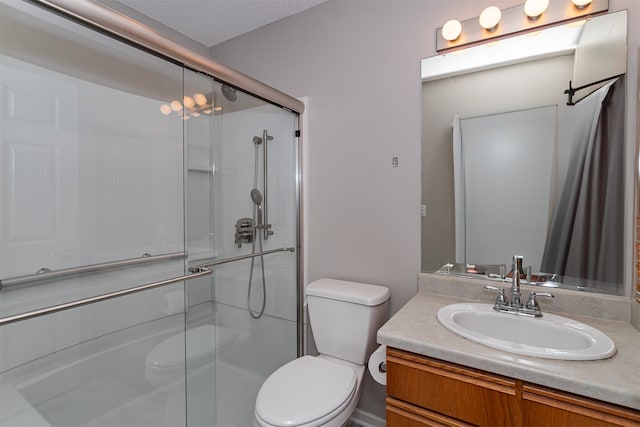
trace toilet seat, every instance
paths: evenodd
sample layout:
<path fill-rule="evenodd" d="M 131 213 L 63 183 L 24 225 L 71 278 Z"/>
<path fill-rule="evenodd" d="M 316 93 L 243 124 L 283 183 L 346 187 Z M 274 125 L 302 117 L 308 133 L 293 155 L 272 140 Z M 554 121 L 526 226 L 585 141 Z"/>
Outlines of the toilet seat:
<path fill-rule="evenodd" d="M 304 356 L 286 364 L 273 373 L 265 382 L 259 391 L 256 402 L 256 420 L 260 426 L 277 427 L 309 427 L 321 425 L 335 417 L 347 407 L 354 397 L 357 387 L 357 375 L 353 368 L 346 365 L 332 362 L 322 358 L 310 356 Z"/>

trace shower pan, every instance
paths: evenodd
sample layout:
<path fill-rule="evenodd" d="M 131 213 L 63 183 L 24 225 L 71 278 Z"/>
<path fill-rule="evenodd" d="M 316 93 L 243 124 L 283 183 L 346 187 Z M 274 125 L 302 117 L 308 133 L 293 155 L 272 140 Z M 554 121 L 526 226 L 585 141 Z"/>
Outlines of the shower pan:
<path fill-rule="evenodd" d="M 254 398 L 263 380 L 278 367 L 299 355 L 302 347 L 299 212 L 299 114 L 304 109 L 299 101 L 175 44 L 168 39 L 93 2 L 82 0 L 0 0 L 0 401 L 0 427 L 19 425 L 50 426 L 247 426 L 252 422 Z M 238 218 L 246 219 L 248 211 L 254 224 L 241 224 L 241 233 L 255 229 L 248 246 L 248 234 L 236 239 Z M 251 129 L 265 129 L 260 137 L 264 153 L 252 163 L 258 148 Z"/>

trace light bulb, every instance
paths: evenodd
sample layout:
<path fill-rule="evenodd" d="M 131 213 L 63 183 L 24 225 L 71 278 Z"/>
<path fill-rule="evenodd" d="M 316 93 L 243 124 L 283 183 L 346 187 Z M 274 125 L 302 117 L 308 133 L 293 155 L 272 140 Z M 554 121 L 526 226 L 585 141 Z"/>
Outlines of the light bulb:
<path fill-rule="evenodd" d="M 170 106 L 172 110 L 177 112 L 182 110 L 182 105 L 179 101 L 175 100 L 173 100 L 172 102 L 171 100 Z"/>
<path fill-rule="evenodd" d="M 195 103 L 194 99 L 188 96 L 184 96 L 183 101 L 183 103 L 186 108 L 190 108 L 194 107 Z"/>
<path fill-rule="evenodd" d="M 163 104 L 160 106 L 160 110 L 163 115 L 168 115 L 171 113 L 172 109 L 169 104 Z"/>
<path fill-rule="evenodd" d="M 207 100 L 206 96 L 201 93 L 195 93 L 193 97 L 194 100 L 197 105 L 202 106 L 206 105 L 207 104 Z"/>
<path fill-rule="evenodd" d="M 591 4 L 592 0 L 572 0 L 572 1 L 576 8 L 581 9 L 585 8 L 586 7 Z"/>
<path fill-rule="evenodd" d="M 526 0 L 524 7 L 524 11 L 527 16 L 529 20 L 535 20 L 546 11 L 549 5 L 549 0 Z"/>
<path fill-rule="evenodd" d="M 460 21 L 456 20 L 448 20 L 442 28 L 442 34 L 443 38 L 449 41 L 453 41 L 459 38 L 462 31 L 462 27 Z"/>
<path fill-rule="evenodd" d="M 480 26 L 489 31 L 494 31 L 499 23 L 501 19 L 501 11 L 498 7 L 494 6 L 490 6 L 483 10 L 479 17 Z"/>

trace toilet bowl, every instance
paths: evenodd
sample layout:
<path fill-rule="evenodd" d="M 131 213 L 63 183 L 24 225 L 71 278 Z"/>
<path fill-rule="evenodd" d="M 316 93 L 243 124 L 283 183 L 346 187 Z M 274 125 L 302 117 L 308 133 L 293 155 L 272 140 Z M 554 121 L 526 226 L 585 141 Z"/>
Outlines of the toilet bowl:
<path fill-rule="evenodd" d="M 306 292 L 311 326 L 319 353 L 318 356 L 303 356 L 284 365 L 270 375 L 259 390 L 256 400 L 254 427 L 338 427 L 346 424 L 356 407 L 361 395 L 365 365 L 375 346 L 376 332 L 386 319 L 388 314 L 389 289 L 380 286 L 326 279 L 321 279 L 309 285 Z"/>

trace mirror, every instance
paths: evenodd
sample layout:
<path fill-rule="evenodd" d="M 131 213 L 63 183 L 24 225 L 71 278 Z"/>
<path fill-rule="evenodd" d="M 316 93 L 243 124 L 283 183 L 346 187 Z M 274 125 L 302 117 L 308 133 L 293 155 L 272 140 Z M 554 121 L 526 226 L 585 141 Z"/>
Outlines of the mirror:
<path fill-rule="evenodd" d="M 422 60 L 422 217 L 422 271 L 469 274 L 500 279 L 509 274 L 513 255 L 524 255 L 524 264 L 531 266 L 530 281 L 543 285 L 620 295 L 624 295 L 624 195 L 626 28 L 626 10 L 549 28 L 544 30 Z M 574 89 L 572 105 L 567 105 L 570 80 Z"/>

